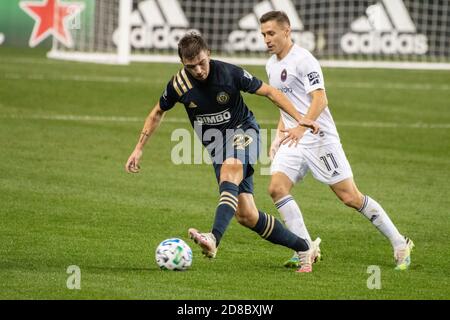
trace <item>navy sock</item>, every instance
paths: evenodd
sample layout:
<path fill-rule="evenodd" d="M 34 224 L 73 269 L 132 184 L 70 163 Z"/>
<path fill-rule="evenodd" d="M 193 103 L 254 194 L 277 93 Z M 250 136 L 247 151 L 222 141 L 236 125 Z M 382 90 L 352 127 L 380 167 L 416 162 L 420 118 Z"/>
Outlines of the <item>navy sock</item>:
<path fill-rule="evenodd" d="M 279 221 L 272 216 L 260 211 L 259 212 L 259 218 L 257 224 L 251 229 L 259 234 L 263 238 L 275 244 L 278 244 L 292 249 L 297 252 L 300 251 L 305 251 L 309 250 L 309 245 L 307 241 L 299 237 L 284 227 L 284 225 Z"/>
<path fill-rule="evenodd" d="M 216 210 L 214 222 L 212 232 L 216 239 L 216 246 L 218 246 L 223 235 L 235 213 L 237 209 L 238 202 L 238 198 L 239 187 L 235 184 L 227 181 L 223 181 L 219 186 L 220 198 L 219 203 Z"/>

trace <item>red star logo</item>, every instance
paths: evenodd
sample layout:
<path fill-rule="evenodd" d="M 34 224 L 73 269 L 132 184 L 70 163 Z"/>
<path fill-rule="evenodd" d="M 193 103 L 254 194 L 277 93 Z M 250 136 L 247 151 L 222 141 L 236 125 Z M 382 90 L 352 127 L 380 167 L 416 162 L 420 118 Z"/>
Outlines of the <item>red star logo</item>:
<path fill-rule="evenodd" d="M 46 39 L 49 35 L 53 35 L 58 40 L 66 46 L 71 48 L 73 45 L 73 41 L 67 24 L 78 14 L 84 9 L 84 3 L 79 3 L 73 2 L 65 4 L 60 2 L 59 0 L 43 0 L 45 1 L 40 3 L 27 1 L 21 1 L 19 5 L 23 10 L 35 20 L 35 24 L 29 42 L 30 47 L 34 47 Z"/>

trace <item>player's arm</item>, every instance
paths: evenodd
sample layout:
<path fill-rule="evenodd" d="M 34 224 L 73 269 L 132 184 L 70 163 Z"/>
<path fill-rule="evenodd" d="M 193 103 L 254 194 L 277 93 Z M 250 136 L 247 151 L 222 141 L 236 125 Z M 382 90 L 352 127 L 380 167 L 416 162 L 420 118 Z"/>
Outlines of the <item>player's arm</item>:
<path fill-rule="evenodd" d="M 263 82 L 261 86 L 255 93 L 258 95 L 267 97 L 270 100 L 282 110 L 288 114 L 298 122 L 300 126 L 312 129 L 314 133 L 318 132 L 318 125 L 313 121 L 302 116 L 296 109 L 292 104 L 288 98 L 281 92 L 275 88 Z"/>
<path fill-rule="evenodd" d="M 305 117 L 315 121 L 320 115 L 327 106 L 328 102 L 325 89 L 324 78 L 322 72 L 321 67 L 319 63 L 316 58 L 311 57 L 302 63 L 297 66 L 297 70 L 298 76 L 301 80 L 304 86 L 305 91 L 309 94 L 311 98 L 311 102 Z"/>
<path fill-rule="evenodd" d="M 307 113 L 304 117 L 314 121 L 318 118 L 323 111 L 328 105 L 328 102 L 325 90 L 323 89 L 318 89 L 311 92 L 310 95 L 312 99 Z"/>
<path fill-rule="evenodd" d="M 284 135 L 283 131 L 285 128 L 284 124 L 280 115 L 279 121 L 277 127 L 276 133 L 276 137 L 275 138 L 271 144 L 269 152 L 269 157 L 272 161 L 274 157 L 279 148 L 280 145 L 285 135 Z"/>
<path fill-rule="evenodd" d="M 165 113 L 165 111 L 161 109 L 159 101 L 149 114 L 146 119 L 141 133 L 138 141 L 134 150 L 130 156 L 125 166 L 125 170 L 129 173 L 138 173 L 140 168 L 139 165 L 140 159 L 142 155 L 144 146 L 161 122 Z"/>
<path fill-rule="evenodd" d="M 317 133 L 319 131 L 319 127 L 316 122 L 306 118 L 301 115 L 295 108 L 287 97 L 281 92 L 275 88 L 267 84 L 263 83 L 259 89 L 255 93 L 259 95 L 267 97 L 271 101 L 297 121 L 300 125 L 298 127 L 286 130 L 279 130 L 288 134 L 283 138 L 283 143 L 286 143 L 290 141 L 297 143 L 303 135 L 307 128 L 313 129 L 313 133 Z"/>

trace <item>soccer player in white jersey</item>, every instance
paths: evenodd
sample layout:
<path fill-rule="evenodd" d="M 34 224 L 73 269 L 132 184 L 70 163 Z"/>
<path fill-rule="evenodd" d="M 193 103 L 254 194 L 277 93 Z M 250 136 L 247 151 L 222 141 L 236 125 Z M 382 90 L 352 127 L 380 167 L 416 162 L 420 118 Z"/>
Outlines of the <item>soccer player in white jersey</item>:
<path fill-rule="evenodd" d="M 282 111 L 277 130 L 277 137 L 273 142 L 270 149 L 270 155 L 272 159 L 271 172 L 272 176 L 269 188 L 269 192 L 282 218 L 289 229 L 300 237 L 305 238 L 311 242 L 311 238 L 306 228 L 299 206 L 290 194 L 292 188 L 298 182 L 310 171 L 315 179 L 330 186 L 331 189 L 344 204 L 359 211 L 385 236 L 390 240 L 394 250 L 394 256 L 397 270 L 406 270 L 410 264 L 410 253 L 414 245 L 411 240 L 401 235 L 389 217 L 380 204 L 368 196 L 361 193 L 354 182 L 351 168 L 341 145 L 339 136 L 328 105 L 323 76 L 319 63 L 310 52 L 293 43 L 290 35 L 291 31 L 289 19 L 283 11 L 271 11 L 260 17 L 261 31 L 268 50 L 272 55 L 267 63 L 266 68 L 270 84 L 284 93 L 293 103 L 299 112 L 307 118 L 317 121 L 321 129 L 319 134 L 314 135 L 305 130 L 304 136 L 296 147 L 290 147 L 286 144 L 280 144 L 283 134 L 282 130 L 290 128 L 296 125 L 294 120 Z M 298 267 L 305 258 L 293 256 L 285 265 Z M 315 257 L 306 257 L 313 260 Z"/>

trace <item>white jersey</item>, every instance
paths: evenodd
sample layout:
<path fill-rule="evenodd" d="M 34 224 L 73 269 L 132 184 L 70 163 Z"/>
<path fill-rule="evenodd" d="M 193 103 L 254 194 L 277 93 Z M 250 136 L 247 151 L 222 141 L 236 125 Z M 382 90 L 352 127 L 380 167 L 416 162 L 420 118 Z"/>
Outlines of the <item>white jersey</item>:
<path fill-rule="evenodd" d="M 280 60 L 274 54 L 268 61 L 266 65 L 266 71 L 268 75 L 270 85 L 283 92 L 290 100 L 299 112 L 303 115 L 307 114 L 312 99 L 309 93 L 318 89 L 325 89 L 322 71 L 319 63 L 315 57 L 308 51 L 294 44 L 287 56 Z M 322 112 L 316 121 L 320 126 L 320 132 L 317 134 L 313 134 L 308 130 L 300 141 L 300 145 L 307 147 L 316 147 L 332 143 L 340 143 L 339 136 L 328 106 Z M 296 121 L 284 111 L 280 111 L 285 128 L 292 128 L 298 125 Z"/>

